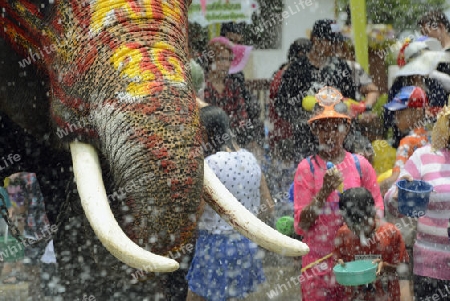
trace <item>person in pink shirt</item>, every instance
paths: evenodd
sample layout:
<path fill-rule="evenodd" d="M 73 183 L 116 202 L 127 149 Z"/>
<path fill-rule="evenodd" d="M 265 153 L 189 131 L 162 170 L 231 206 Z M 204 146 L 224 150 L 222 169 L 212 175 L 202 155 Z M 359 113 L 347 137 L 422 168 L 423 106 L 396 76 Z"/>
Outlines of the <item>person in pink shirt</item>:
<path fill-rule="evenodd" d="M 337 287 L 332 270 L 334 263 L 331 255 L 334 249 L 336 233 L 343 224 L 343 220 L 339 210 L 339 193 L 346 189 L 357 187 L 364 187 L 373 195 L 379 216 L 383 216 L 384 207 L 379 187 L 376 180 L 376 174 L 370 163 L 362 156 L 352 154 L 344 150 L 343 143 L 350 128 L 351 118 L 346 114 L 347 108 L 342 101 L 342 96 L 335 88 L 325 87 L 316 94 L 316 98 L 322 108 L 308 122 L 313 133 L 319 139 L 319 149 L 318 153 L 301 161 L 298 166 L 294 180 L 294 224 L 296 233 L 302 236 L 304 242 L 311 246 L 310 252 L 302 258 L 303 273 L 301 277 L 302 301 L 324 301 L 337 300 Z M 331 169 L 326 168 L 329 161 L 333 164 Z"/>
<path fill-rule="evenodd" d="M 417 226 L 415 240 L 413 248 L 413 280 L 414 296 L 416 301 L 439 300 L 449 300 L 450 294 L 450 242 L 447 231 L 450 213 L 450 125 L 450 107 L 445 107 L 438 115 L 437 120 L 433 128 L 431 138 L 431 145 L 427 145 L 416 150 L 406 163 L 399 176 L 399 180 L 403 179 L 412 180 L 422 180 L 432 185 L 433 189 L 425 212 L 421 211 L 417 220 Z M 398 210 L 398 190 L 394 184 L 385 196 L 387 212 L 397 217 L 404 217 Z M 397 224 L 407 229 L 411 226 L 402 222 Z"/>

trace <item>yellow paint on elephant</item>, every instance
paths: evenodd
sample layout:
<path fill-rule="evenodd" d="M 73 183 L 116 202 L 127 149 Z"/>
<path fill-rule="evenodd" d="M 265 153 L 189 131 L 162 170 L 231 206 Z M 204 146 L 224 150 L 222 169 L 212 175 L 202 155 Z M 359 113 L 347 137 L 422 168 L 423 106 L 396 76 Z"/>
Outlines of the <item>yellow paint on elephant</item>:
<path fill-rule="evenodd" d="M 180 83 L 186 81 L 185 77 L 185 73 L 182 67 L 181 61 L 174 55 L 175 48 L 165 42 L 156 42 L 150 50 L 140 47 L 135 43 L 128 43 L 117 48 L 111 58 L 114 68 L 119 71 L 121 76 L 127 78 L 131 81 L 128 85 L 126 91 L 133 97 L 139 97 L 147 95 L 151 92 L 152 83 L 166 81 Z"/>
<path fill-rule="evenodd" d="M 168 1 L 142 0 L 133 7 L 130 1 L 124 0 L 96 0 L 92 6 L 91 28 L 94 32 L 98 32 L 105 27 L 109 16 L 113 15 L 116 11 L 121 11 L 126 14 L 126 19 L 131 20 L 154 19 L 154 20 L 169 19 L 173 21 L 173 23 L 178 25 L 181 21 L 182 13 L 179 1 L 171 1 L 171 5 Z"/>
<path fill-rule="evenodd" d="M 180 8 L 180 4 L 179 1 L 170 1 L 171 4 L 169 4 L 169 1 L 163 1 L 162 6 L 164 16 L 169 18 L 172 19 L 175 24 L 179 24 L 180 21 L 181 23 L 182 12 Z"/>
<path fill-rule="evenodd" d="M 108 15 L 114 13 L 114 10 L 122 10 L 128 15 L 129 19 L 134 20 L 140 19 L 144 16 L 135 11 L 130 5 L 130 2 L 126 0 L 96 0 L 92 6 L 91 24 L 91 28 L 94 32 L 98 32 L 105 27 L 106 19 Z M 142 0 L 142 7 L 150 7 L 152 0 Z"/>
<path fill-rule="evenodd" d="M 141 68 L 141 64 L 144 58 L 143 50 L 130 48 L 126 45 L 122 45 L 116 50 L 111 58 L 114 68 L 120 72 L 121 76 L 131 79 L 133 81 L 128 84 L 126 91 L 134 97 L 139 97 L 144 96 L 149 94 L 149 81 L 154 81 L 156 78 L 155 73 L 150 70 L 144 70 Z"/>
<path fill-rule="evenodd" d="M 174 54 L 175 52 L 175 48 L 164 41 L 159 42 L 155 43 L 150 51 L 151 55 L 157 68 L 162 73 L 165 80 L 175 82 L 184 82 L 185 80 L 181 62 Z M 169 64 L 173 69 L 173 71 L 169 70 L 163 63 Z"/>

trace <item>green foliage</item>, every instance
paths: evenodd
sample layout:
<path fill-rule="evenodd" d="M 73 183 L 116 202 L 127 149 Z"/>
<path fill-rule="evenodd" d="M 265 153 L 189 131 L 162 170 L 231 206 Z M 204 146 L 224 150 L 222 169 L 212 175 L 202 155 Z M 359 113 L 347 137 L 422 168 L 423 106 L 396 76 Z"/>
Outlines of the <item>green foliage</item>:
<path fill-rule="evenodd" d="M 392 24 L 397 31 L 402 31 L 408 29 L 413 29 L 417 28 L 416 24 L 418 19 L 426 12 L 435 9 L 445 10 L 449 8 L 446 0 L 385 0 L 381 1 L 377 0 L 366 0 L 367 18 L 369 23 L 376 24 Z M 337 0 L 337 12 L 346 11 L 346 8 L 349 4 L 350 0 Z"/>

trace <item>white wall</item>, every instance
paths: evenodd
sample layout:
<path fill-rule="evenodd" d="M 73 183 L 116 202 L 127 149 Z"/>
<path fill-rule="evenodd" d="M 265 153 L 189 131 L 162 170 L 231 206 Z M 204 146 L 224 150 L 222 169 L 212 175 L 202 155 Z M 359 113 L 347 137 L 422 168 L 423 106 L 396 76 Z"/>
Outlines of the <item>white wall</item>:
<path fill-rule="evenodd" d="M 287 52 L 291 43 L 298 38 L 307 36 L 307 30 L 312 28 L 315 21 L 319 19 L 328 18 L 334 19 L 334 0 L 285 0 L 284 14 L 288 17 L 284 19 L 282 27 L 282 48 L 277 50 L 254 50 L 250 61 L 245 71 L 246 78 L 270 78 L 280 65 L 287 60 Z M 301 3 L 304 3 L 304 9 L 301 4 Z"/>

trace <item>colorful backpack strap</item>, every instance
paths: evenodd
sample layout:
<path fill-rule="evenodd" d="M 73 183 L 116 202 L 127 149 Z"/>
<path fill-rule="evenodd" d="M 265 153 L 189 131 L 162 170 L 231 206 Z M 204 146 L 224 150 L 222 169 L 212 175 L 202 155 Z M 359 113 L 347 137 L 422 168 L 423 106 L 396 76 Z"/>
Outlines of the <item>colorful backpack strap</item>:
<path fill-rule="evenodd" d="M 310 170 L 313 175 L 314 173 L 314 167 L 311 160 L 311 156 L 307 157 L 306 159 L 310 166 Z"/>
<path fill-rule="evenodd" d="M 361 182 L 362 180 L 362 173 L 359 159 L 357 155 L 356 154 L 352 154 L 354 161 L 360 177 Z"/>

